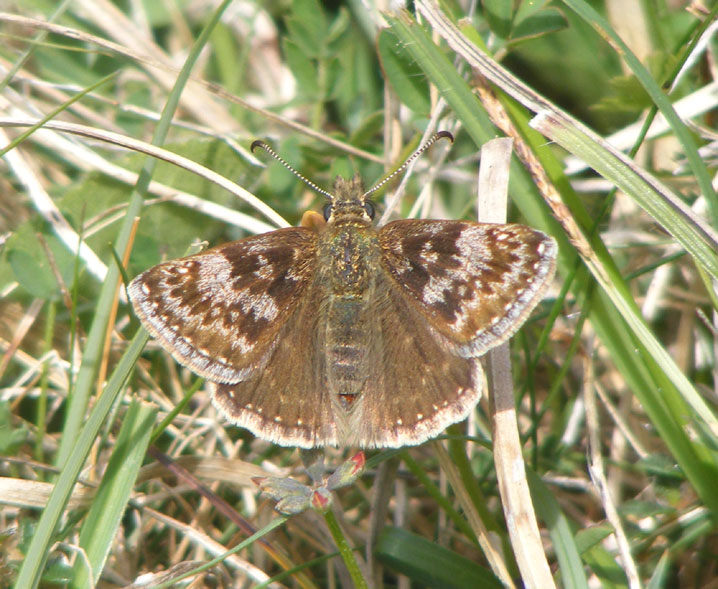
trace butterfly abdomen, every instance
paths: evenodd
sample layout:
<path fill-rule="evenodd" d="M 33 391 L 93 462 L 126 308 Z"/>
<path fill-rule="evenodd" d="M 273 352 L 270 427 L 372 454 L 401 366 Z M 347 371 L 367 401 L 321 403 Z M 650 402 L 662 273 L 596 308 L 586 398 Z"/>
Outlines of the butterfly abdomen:
<path fill-rule="evenodd" d="M 349 411 L 357 398 L 362 392 L 367 372 L 365 368 L 368 353 L 370 333 L 367 307 L 362 299 L 343 296 L 331 297 L 327 307 L 326 324 L 326 356 L 327 381 L 330 394 L 336 397 L 345 411 Z"/>
<path fill-rule="evenodd" d="M 326 299 L 320 327 L 324 332 L 328 391 L 338 406 L 338 410 L 347 413 L 351 411 L 363 390 L 368 370 L 367 364 L 372 344 L 371 313 L 370 303 L 372 297 L 377 250 L 375 231 L 367 232 L 364 226 L 361 231 L 351 223 L 329 229 L 320 243 L 320 251 L 326 255 L 327 269 L 322 278 L 325 283 Z"/>

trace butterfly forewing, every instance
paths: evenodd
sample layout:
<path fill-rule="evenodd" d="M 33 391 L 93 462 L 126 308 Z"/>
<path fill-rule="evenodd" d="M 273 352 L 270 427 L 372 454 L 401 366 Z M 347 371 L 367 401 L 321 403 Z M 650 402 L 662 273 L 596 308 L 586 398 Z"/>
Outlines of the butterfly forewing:
<path fill-rule="evenodd" d="M 139 275 L 129 284 L 128 291 L 135 310 L 144 325 L 178 361 L 202 376 L 218 382 L 237 382 L 262 369 L 278 342 L 278 337 L 287 319 L 291 317 L 314 273 L 317 237 L 316 232 L 303 228 L 288 228 L 233 242 L 189 257 L 160 264 Z"/>
<path fill-rule="evenodd" d="M 522 225 L 484 224 L 452 221 L 402 220 L 386 224 L 379 233 L 384 268 L 407 295 L 406 299 L 444 340 L 445 345 L 461 356 L 474 357 L 507 340 L 518 328 L 544 293 L 554 272 L 556 246 L 553 239 L 541 232 Z"/>

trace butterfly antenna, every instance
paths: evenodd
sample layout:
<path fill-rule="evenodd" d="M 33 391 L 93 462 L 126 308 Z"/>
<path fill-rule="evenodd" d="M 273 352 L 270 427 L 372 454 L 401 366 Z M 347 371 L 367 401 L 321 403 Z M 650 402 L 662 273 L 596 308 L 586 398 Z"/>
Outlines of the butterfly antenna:
<path fill-rule="evenodd" d="M 251 145 L 250 149 L 253 153 L 256 148 L 261 148 L 278 161 L 286 168 L 311 188 L 317 192 L 332 200 L 335 198 L 331 193 L 321 188 L 301 174 L 280 156 L 268 145 L 263 140 L 255 140 Z"/>
<path fill-rule="evenodd" d="M 432 136 L 422 145 L 399 167 L 397 169 L 363 194 L 364 198 L 376 191 L 406 169 L 409 164 L 411 163 L 432 145 L 441 138 L 448 138 L 453 144 L 454 140 L 453 135 L 447 131 L 439 131 Z"/>

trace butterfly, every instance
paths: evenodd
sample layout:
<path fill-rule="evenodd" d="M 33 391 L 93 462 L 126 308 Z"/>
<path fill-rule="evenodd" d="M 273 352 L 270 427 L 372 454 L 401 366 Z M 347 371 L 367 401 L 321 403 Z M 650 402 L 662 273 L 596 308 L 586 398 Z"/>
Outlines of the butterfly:
<path fill-rule="evenodd" d="M 449 425 L 464 419 L 480 399 L 483 377 L 478 357 L 515 334 L 547 290 L 554 273 L 557 244 L 549 235 L 523 225 L 443 220 L 397 220 L 376 228 L 371 200 L 359 175 L 349 179 L 337 177 L 323 213 L 326 222 L 312 227 L 291 227 L 252 236 L 181 259 L 161 263 L 136 276 L 127 289 L 139 321 L 178 362 L 210 381 L 214 404 L 228 420 L 275 444 L 305 448 L 328 446 L 397 447 L 419 444 L 438 435 Z M 280 159 L 265 143 L 254 142 Z M 415 153 L 420 153 L 442 133 Z"/>

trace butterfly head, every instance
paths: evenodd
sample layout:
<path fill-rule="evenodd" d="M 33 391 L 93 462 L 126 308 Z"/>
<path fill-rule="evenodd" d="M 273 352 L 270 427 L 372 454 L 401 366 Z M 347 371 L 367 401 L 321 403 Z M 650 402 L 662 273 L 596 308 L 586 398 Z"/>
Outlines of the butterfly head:
<path fill-rule="evenodd" d="M 371 224 L 375 213 L 373 203 L 367 199 L 362 178 L 357 174 L 349 180 L 337 176 L 334 183 L 333 192 L 324 208 L 324 217 L 328 224 L 340 225 L 349 223 L 367 225 Z"/>

